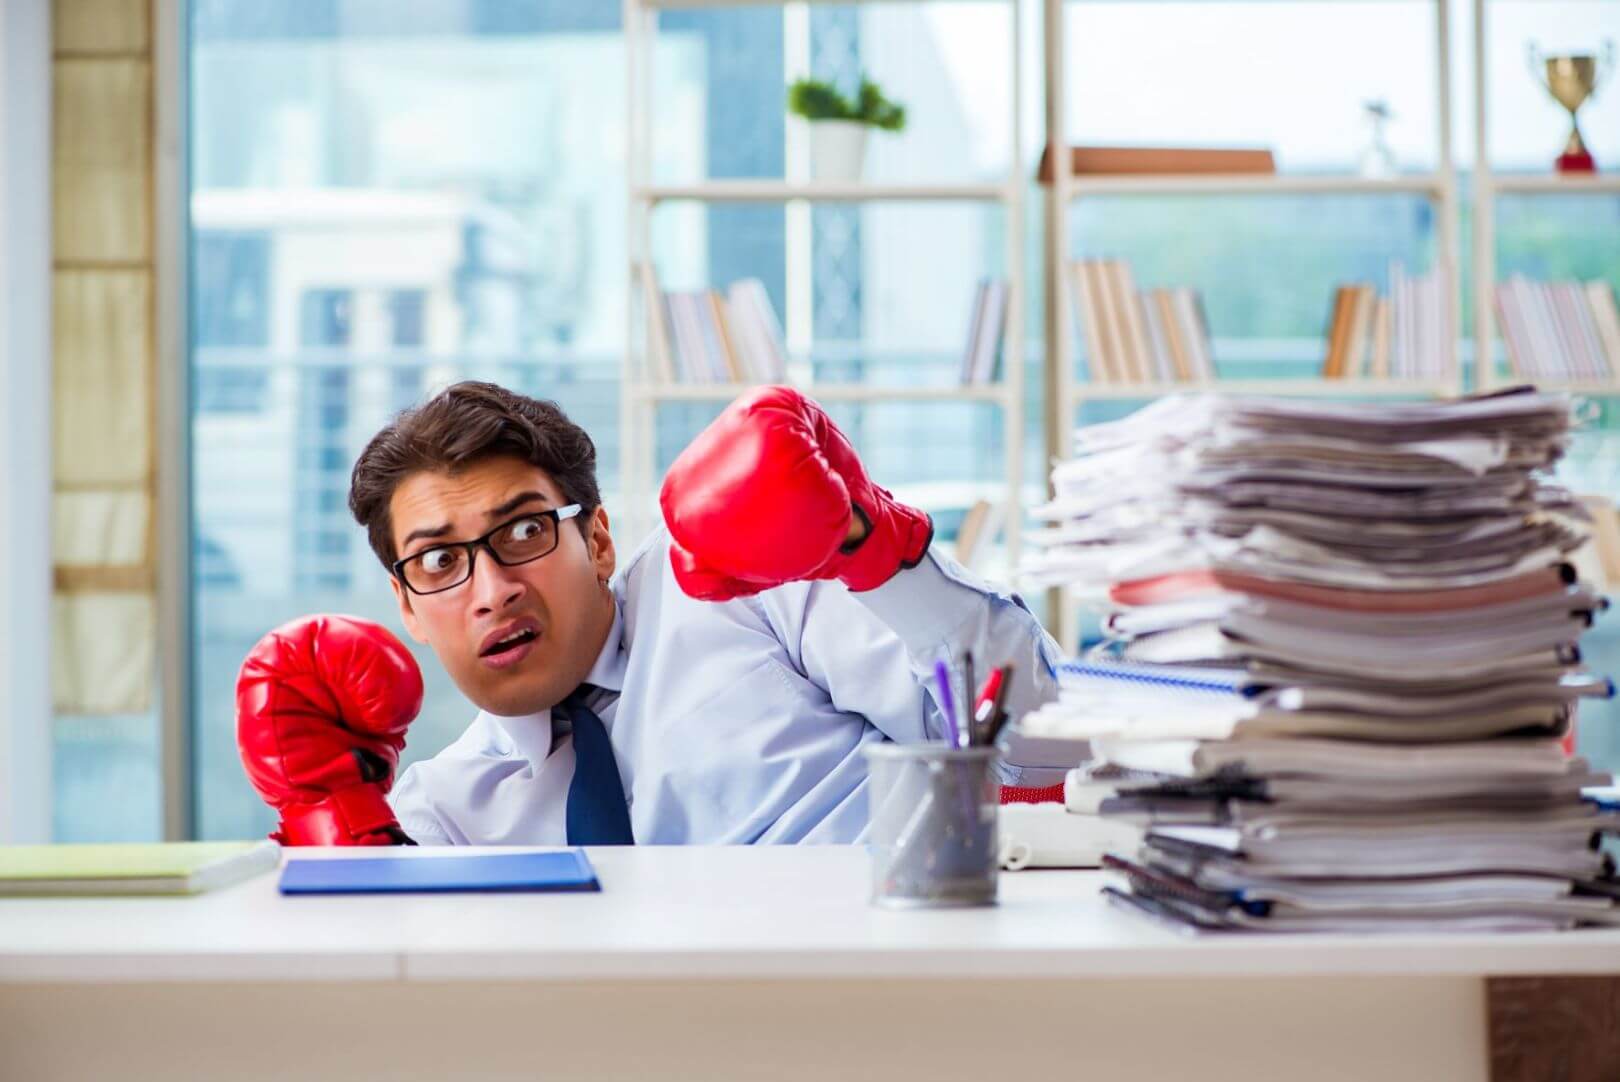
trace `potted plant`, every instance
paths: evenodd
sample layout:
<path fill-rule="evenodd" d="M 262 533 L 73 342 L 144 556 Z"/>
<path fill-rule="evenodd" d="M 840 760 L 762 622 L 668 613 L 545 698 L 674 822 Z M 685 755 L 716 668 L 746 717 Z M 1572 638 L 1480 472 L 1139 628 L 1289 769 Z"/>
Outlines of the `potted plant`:
<path fill-rule="evenodd" d="M 863 76 L 855 100 L 851 100 L 829 82 L 807 78 L 796 80 L 788 89 L 788 107 L 790 112 L 810 122 L 811 140 L 811 174 L 813 179 L 850 182 L 858 180 L 862 172 L 867 134 L 870 127 L 895 133 L 903 130 L 906 116 L 904 107 L 887 99 L 875 82 Z"/>

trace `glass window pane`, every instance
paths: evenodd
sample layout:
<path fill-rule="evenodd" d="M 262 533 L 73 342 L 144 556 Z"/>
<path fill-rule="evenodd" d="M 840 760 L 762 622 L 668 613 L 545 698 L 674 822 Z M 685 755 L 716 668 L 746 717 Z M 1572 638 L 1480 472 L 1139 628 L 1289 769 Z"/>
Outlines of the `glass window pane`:
<path fill-rule="evenodd" d="M 1368 137 L 1364 102 L 1382 99 L 1393 114 L 1386 133 L 1400 172 L 1431 170 L 1439 162 L 1434 5 L 1400 0 L 1326 0 L 1311 3 L 1223 2 L 1103 3 L 1066 4 L 1065 63 L 1068 74 L 1065 114 L 1070 141 L 1089 145 L 1251 146 L 1272 148 L 1282 172 L 1351 172 Z"/>
<path fill-rule="evenodd" d="M 194 300 L 195 716 L 199 828 L 205 838 L 262 835 L 274 819 L 246 782 L 236 751 L 233 690 L 240 661 L 260 636 L 283 621 L 315 612 L 347 612 L 380 621 L 404 637 L 384 569 L 346 510 L 348 474 L 363 445 L 394 413 L 455 380 L 479 377 L 558 402 L 598 440 L 601 479 L 611 511 L 617 507 L 618 368 L 624 321 L 623 246 L 624 70 L 617 6 L 580 0 L 539 5 L 337 2 L 316 6 L 202 0 L 194 5 L 190 64 Z M 428 685 L 423 714 L 411 731 L 406 761 L 436 753 L 465 728 L 474 713 L 425 648 L 415 647 Z"/>

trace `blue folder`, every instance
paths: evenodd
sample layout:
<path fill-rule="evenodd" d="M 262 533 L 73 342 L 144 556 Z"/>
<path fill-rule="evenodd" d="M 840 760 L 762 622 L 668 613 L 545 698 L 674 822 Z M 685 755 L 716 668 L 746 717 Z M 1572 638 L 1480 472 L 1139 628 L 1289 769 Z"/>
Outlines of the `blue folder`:
<path fill-rule="evenodd" d="M 592 866 L 581 849 L 548 852 L 373 858 L 288 859 L 278 884 L 281 894 L 327 894 L 340 893 L 537 891 L 544 892 L 597 891 L 601 889 Z"/>

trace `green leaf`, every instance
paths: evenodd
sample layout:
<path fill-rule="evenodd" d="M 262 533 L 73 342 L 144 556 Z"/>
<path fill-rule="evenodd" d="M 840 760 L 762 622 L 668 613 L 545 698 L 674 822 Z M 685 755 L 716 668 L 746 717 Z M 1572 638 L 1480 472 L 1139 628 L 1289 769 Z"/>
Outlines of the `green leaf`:
<path fill-rule="evenodd" d="M 863 75 L 856 101 L 851 101 L 830 82 L 808 78 L 798 79 L 788 87 L 787 106 L 791 113 L 809 120 L 850 120 L 892 132 L 903 131 L 906 115 L 904 107 L 887 99 L 875 82 Z"/>
<path fill-rule="evenodd" d="M 790 112 L 809 120 L 835 120 L 858 119 L 853 104 L 831 83 L 813 79 L 800 79 L 791 84 L 788 91 L 788 107 Z"/>

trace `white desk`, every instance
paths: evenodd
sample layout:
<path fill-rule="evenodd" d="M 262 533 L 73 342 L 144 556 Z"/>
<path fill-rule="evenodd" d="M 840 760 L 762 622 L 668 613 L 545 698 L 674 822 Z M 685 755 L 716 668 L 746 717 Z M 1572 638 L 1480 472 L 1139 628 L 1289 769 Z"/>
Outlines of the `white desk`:
<path fill-rule="evenodd" d="M 868 860 L 861 848 L 592 849 L 603 894 L 281 898 L 273 874 L 198 898 L 0 900 L 0 1079 L 373 1077 L 826 1078 L 1163 1077 L 1193 1069 L 1200 1080 L 1485 1079 L 1484 975 L 1620 973 L 1620 930 L 1518 935 L 1189 939 L 1109 907 L 1096 895 L 1101 873 L 1035 871 L 1003 875 L 998 908 L 894 913 L 867 905 Z M 432 849 L 372 852 L 430 858 Z"/>

